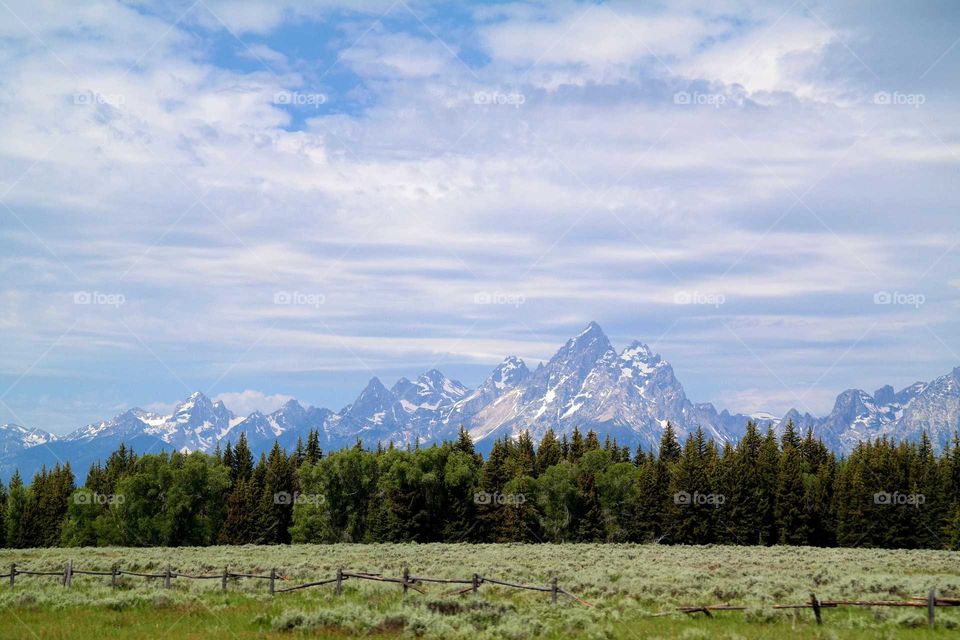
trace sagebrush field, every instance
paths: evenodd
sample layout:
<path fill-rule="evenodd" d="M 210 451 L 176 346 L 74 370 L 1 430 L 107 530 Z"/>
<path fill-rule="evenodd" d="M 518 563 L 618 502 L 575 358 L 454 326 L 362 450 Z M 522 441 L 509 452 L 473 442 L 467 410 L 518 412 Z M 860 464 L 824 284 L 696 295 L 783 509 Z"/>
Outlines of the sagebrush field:
<path fill-rule="evenodd" d="M 377 636 L 441 638 L 625 638 L 658 637 L 706 638 L 821 637 L 829 638 L 954 636 L 960 626 L 960 611 L 940 607 L 935 632 L 926 628 L 925 610 L 908 608 L 826 609 L 823 626 L 817 627 L 810 610 L 776 611 L 768 606 L 775 603 L 804 603 L 813 591 L 822 599 L 855 598 L 869 601 L 923 596 L 931 586 L 944 596 L 960 596 L 960 555 L 956 552 L 778 547 L 615 545 L 411 545 L 317 545 L 134 549 L 112 548 L 5 550 L 0 553 L 0 574 L 15 561 L 22 570 L 61 571 L 69 559 L 77 569 L 109 569 L 115 562 L 128 571 L 161 572 L 169 565 L 185 573 L 219 573 L 228 565 L 233 572 L 267 573 L 274 567 L 287 578 L 278 587 L 332 577 L 337 567 L 398 577 L 406 563 L 413 574 L 447 578 L 469 578 L 472 573 L 529 584 L 546 585 L 555 573 L 561 586 L 594 605 L 591 609 L 561 595 L 559 604 L 551 606 L 549 594 L 482 585 L 478 595 L 449 595 L 458 585 L 423 584 L 426 595 L 411 590 L 405 598 L 397 584 L 345 581 L 343 596 L 335 596 L 332 584 L 270 597 L 265 580 L 231 580 L 226 594 L 220 591 L 220 580 L 175 579 L 169 590 L 159 580 L 123 576 L 117 589 L 111 589 L 109 577 L 74 576 L 72 589 L 65 589 L 57 577 L 18 576 L 15 589 L 0 586 L 0 628 L 4 639 L 210 637 L 261 638 Z M 681 605 L 740 603 L 751 607 L 745 612 L 719 612 L 709 618 L 680 614 L 651 617 Z"/>

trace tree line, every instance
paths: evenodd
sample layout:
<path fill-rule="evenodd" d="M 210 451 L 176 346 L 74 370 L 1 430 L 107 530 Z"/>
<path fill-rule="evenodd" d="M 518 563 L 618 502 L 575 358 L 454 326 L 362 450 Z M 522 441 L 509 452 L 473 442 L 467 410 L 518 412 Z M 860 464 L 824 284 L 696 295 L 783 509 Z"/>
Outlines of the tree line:
<path fill-rule="evenodd" d="M 69 464 L 39 471 L 27 486 L 17 472 L 6 487 L 0 482 L 0 546 L 16 548 L 60 546 L 158 546 L 359 542 L 654 542 L 669 544 L 801 545 L 960 549 L 960 437 L 955 435 L 951 447 L 938 455 L 925 434 L 917 444 L 885 439 L 860 444 L 849 456 L 837 457 L 808 431 L 804 438 L 788 423 L 779 439 L 771 428 L 763 431 L 751 421 L 739 443 L 718 445 L 699 429 L 681 441 L 668 424 L 656 452 L 625 447 L 575 429 L 570 438 L 548 431 L 536 446 L 529 433 L 496 441 L 486 459 L 477 453 L 467 432 L 461 429 L 457 440 L 427 447 L 356 447 L 325 454 L 314 431 L 289 454 L 276 444 L 256 461 L 244 436 L 212 454 L 179 452 L 139 455 L 122 445 L 103 463 L 94 464 L 79 488 Z"/>

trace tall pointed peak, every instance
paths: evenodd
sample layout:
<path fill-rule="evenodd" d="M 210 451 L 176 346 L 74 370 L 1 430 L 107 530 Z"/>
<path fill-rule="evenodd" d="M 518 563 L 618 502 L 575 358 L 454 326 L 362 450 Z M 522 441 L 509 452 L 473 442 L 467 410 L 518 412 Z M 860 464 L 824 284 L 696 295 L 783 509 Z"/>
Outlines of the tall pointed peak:
<path fill-rule="evenodd" d="M 286 402 L 282 405 L 278 411 L 301 411 L 305 408 L 294 398 L 292 398 Z"/>
<path fill-rule="evenodd" d="M 379 390 L 381 389 L 386 390 L 386 388 L 377 376 L 373 376 L 366 385 L 365 390 Z"/>
<path fill-rule="evenodd" d="M 610 347 L 610 341 L 599 325 L 595 322 L 591 321 L 584 329 L 566 343 L 565 348 L 572 349 L 586 348 L 594 345 L 598 345 L 606 348 Z"/>
<path fill-rule="evenodd" d="M 547 366 L 551 369 L 562 363 L 576 363 L 574 367 L 593 363 L 612 350 L 612 346 L 608 338 L 596 322 L 590 322 L 584 330 L 569 340 L 565 344 L 551 359 Z"/>
<path fill-rule="evenodd" d="M 212 403 L 208 397 L 203 393 L 199 391 L 195 391 L 177 405 L 174 411 L 175 414 L 189 409 L 197 405 L 212 405 Z"/>
<path fill-rule="evenodd" d="M 596 337 L 602 336 L 606 339 L 606 336 L 599 324 L 594 321 L 590 321 L 586 327 L 574 338 L 575 340 L 583 337 L 598 336 Z"/>
<path fill-rule="evenodd" d="M 419 375 L 418 380 L 435 382 L 444 380 L 445 376 L 442 372 L 435 368 L 433 368 Z"/>

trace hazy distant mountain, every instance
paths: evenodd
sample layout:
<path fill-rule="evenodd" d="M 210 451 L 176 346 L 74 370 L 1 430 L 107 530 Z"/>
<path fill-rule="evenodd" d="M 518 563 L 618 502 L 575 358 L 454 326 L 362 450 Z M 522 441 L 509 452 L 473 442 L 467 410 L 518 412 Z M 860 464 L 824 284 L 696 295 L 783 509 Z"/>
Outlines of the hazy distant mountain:
<path fill-rule="evenodd" d="M 826 416 L 818 418 L 792 410 L 781 419 L 781 425 L 791 420 L 802 429 L 812 427 L 815 434 L 834 450 L 849 452 L 860 442 L 886 436 L 898 440 L 918 440 L 925 431 L 938 449 L 949 445 L 956 430 L 960 429 L 960 368 L 955 368 L 952 372 L 929 383 L 917 382 L 897 392 L 888 384 L 871 394 L 859 389 L 847 389 L 837 397 L 833 410 Z"/>
<path fill-rule="evenodd" d="M 56 439 L 54 435 L 41 430 L 31 429 L 15 424 L 4 424 L 0 426 L 0 457 L 21 451 L 24 449 L 47 443 Z"/>
<path fill-rule="evenodd" d="M 433 368 L 412 381 L 402 377 L 389 389 L 375 376 L 352 403 L 338 411 L 304 406 L 293 399 L 274 412 L 237 417 L 228 408 L 198 392 L 176 405 L 172 413 L 165 416 L 134 408 L 108 420 L 85 426 L 62 438 L 16 425 L 0 425 L 0 477 L 7 478 L 17 466 L 28 476 L 41 466 L 70 461 L 78 475 L 84 474 L 91 462 L 104 458 L 123 441 L 140 453 L 168 450 L 212 452 L 220 442 L 235 441 L 244 432 L 255 454 L 269 449 L 276 440 L 288 450 L 315 428 L 325 451 L 353 445 L 358 439 L 369 446 L 392 441 L 399 446 L 424 445 L 455 437 L 460 425 L 466 426 L 482 452 L 488 450 L 495 439 L 529 430 L 536 440 L 551 427 L 561 435 L 578 427 L 614 437 L 622 444 L 655 448 L 668 421 L 674 425 L 681 437 L 700 426 L 718 442 L 738 440 L 751 416 L 720 410 L 708 403 L 693 404 L 687 397 L 669 362 L 638 341 L 617 352 L 598 324 L 592 322 L 563 345 L 554 356 L 531 371 L 520 358 L 508 355 L 476 389 L 471 390 Z M 752 416 L 762 427 L 772 425 L 780 432 L 789 420 L 802 430 L 809 427 L 834 450 L 848 452 L 862 440 L 885 436 L 915 440 L 925 430 L 938 448 L 947 445 L 960 424 L 960 368 L 927 384 L 918 382 L 898 392 L 888 385 L 871 394 L 856 388 L 842 392 L 829 415 L 818 417 L 792 410 L 779 420 L 766 413 Z"/>

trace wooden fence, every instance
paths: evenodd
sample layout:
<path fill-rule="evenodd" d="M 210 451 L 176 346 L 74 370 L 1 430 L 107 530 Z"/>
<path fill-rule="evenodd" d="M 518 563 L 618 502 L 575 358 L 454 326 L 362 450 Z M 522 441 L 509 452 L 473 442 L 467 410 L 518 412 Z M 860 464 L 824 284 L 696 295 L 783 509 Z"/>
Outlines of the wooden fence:
<path fill-rule="evenodd" d="M 75 569 L 72 559 L 66 563 L 63 571 L 35 571 L 21 568 L 11 563 L 8 574 L 0 574 L 0 580 L 9 578 L 10 589 L 15 588 L 17 576 L 56 576 L 64 587 L 71 588 L 74 575 L 110 577 L 112 587 L 117 588 L 120 576 L 132 576 L 153 579 L 163 579 L 164 587 L 171 588 L 174 579 L 208 580 L 220 580 L 222 590 L 226 591 L 230 579 L 269 580 L 269 594 L 276 595 L 334 583 L 335 594 L 341 595 L 343 582 L 351 579 L 393 583 L 401 586 L 405 595 L 410 588 L 420 593 L 426 593 L 420 586 L 424 583 L 433 583 L 455 585 L 470 585 L 446 595 L 460 595 L 470 592 L 477 595 L 480 585 L 489 584 L 518 589 L 550 593 L 551 603 L 557 603 L 560 593 L 588 607 L 592 605 L 561 587 L 555 576 L 547 586 L 527 585 L 500 580 L 475 574 L 468 579 L 435 578 L 410 574 L 409 568 L 405 566 L 400 577 L 388 577 L 378 573 L 348 571 L 339 566 L 334 577 L 287 587 L 278 587 L 277 581 L 287 581 L 286 577 L 273 568 L 268 575 L 230 572 L 227 566 L 220 574 L 198 575 L 174 571 L 169 564 L 163 573 L 149 573 L 119 569 L 119 565 L 114 565 L 109 571 L 97 570 L 92 571 Z"/>
<path fill-rule="evenodd" d="M 930 589 L 926 597 L 917 597 L 906 600 L 821 600 L 812 592 L 808 603 L 792 604 L 774 604 L 770 607 L 775 610 L 798 609 L 812 609 L 817 625 L 823 625 L 823 609 L 843 607 L 905 607 L 926 608 L 928 625 L 932 628 L 935 626 L 936 608 L 960 606 L 960 598 L 946 597 L 937 597 L 935 589 Z M 742 605 L 718 604 L 712 605 L 697 605 L 680 607 L 672 611 L 655 614 L 655 617 L 669 615 L 677 613 L 693 614 L 702 613 L 708 617 L 712 617 L 712 612 L 725 611 L 745 611 L 749 607 Z"/>
<path fill-rule="evenodd" d="M 557 603 L 561 594 L 587 607 L 594 606 L 561 587 L 555 576 L 547 586 L 527 585 L 491 578 L 475 573 L 468 579 L 437 578 L 413 575 L 406 566 L 399 577 L 391 577 L 376 573 L 348 571 L 338 566 L 334 577 L 285 587 L 278 587 L 277 581 L 285 582 L 289 580 L 274 568 L 267 574 L 235 573 L 226 566 L 221 574 L 198 575 L 173 571 L 169 564 L 163 573 L 151 573 L 123 570 L 116 564 L 109 571 L 76 569 L 72 560 L 66 563 L 63 571 L 35 571 L 21 568 L 11 563 L 8 573 L 0 574 L 0 580 L 8 578 L 10 589 L 15 588 L 17 576 L 56 576 L 66 588 L 72 587 L 73 575 L 110 577 L 112 587 L 116 588 L 121 575 L 163 580 L 164 588 L 171 588 L 174 579 L 208 580 L 220 580 L 221 590 L 226 591 L 230 579 L 269 580 L 269 594 L 276 595 L 324 585 L 333 584 L 335 594 L 343 594 L 343 582 L 350 580 L 361 580 L 391 583 L 401 586 L 405 595 L 411 589 L 420 593 L 426 593 L 421 587 L 425 582 L 462 587 L 444 595 L 477 594 L 481 585 L 487 584 L 517 589 L 550 593 L 551 603 Z M 809 602 L 794 604 L 772 604 L 771 608 L 776 610 L 799 609 L 812 609 L 817 624 L 823 624 L 823 610 L 841 607 L 903 607 L 926 608 L 929 627 L 935 626 L 936 607 L 960 607 L 960 598 L 948 597 L 937 597 L 935 589 L 931 589 L 925 597 L 917 597 L 906 600 L 821 600 L 811 592 Z M 715 604 L 686 606 L 653 615 L 654 617 L 682 613 L 691 615 L 701 613 L 710 618 L 714 612 L 748 610 L 746 605 Z"/>

